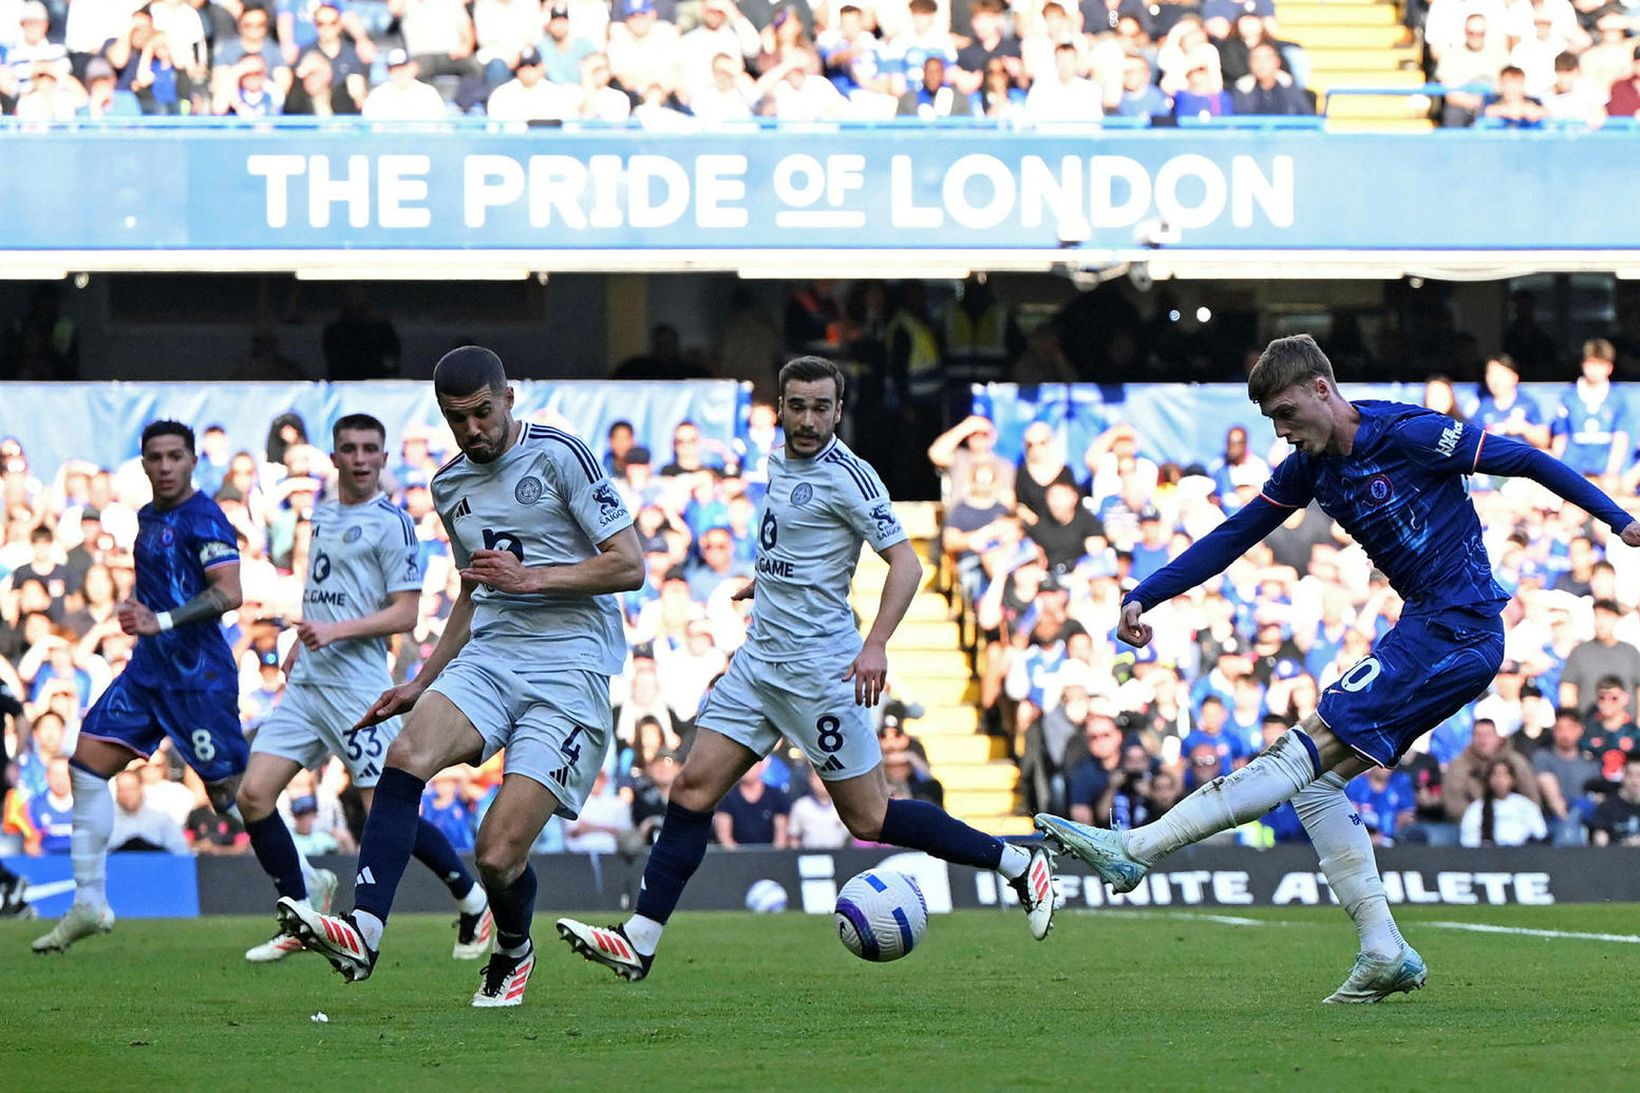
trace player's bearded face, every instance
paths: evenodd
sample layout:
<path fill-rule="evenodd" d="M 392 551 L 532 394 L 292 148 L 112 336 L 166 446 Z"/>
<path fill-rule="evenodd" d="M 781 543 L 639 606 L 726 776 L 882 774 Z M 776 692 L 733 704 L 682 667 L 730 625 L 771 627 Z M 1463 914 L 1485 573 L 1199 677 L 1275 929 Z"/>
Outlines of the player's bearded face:
<path fill-rule="evenodd" d="M 173 435 L 154 436 L 144 447 L 141 456 L 143 468 L 151 484 L 155 498 L 165 504 L 179 500 L 191 487 L 191 481 L 197 458 L 188 448 L 181 437 Z"/>
<path fill-rule="evenodd" d="M 476 462 L 485 463 L 494 460 L 505 451 L 512 429 L 513 390 L 508 386 L 503 397 L 487 390 L 460 397 L 439 396 L 440 409 L 463 453 Z"/>
<path fill-rule="evenodd" d="M 811 457 L 821 451 L 830 441 L 841 419 L 841 407 L 834 382 L 828 378 L 812 381 L 793 381 L 788 383 L 780 401 L 780 421 L 785 431 L 787 448 L 793 454 L 801 458 Z"/>

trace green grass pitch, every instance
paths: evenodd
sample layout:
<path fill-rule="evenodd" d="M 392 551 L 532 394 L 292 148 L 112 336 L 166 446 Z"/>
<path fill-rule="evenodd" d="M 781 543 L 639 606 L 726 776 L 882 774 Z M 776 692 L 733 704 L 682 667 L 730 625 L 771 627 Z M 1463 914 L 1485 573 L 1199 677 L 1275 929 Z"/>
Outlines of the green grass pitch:
<path fill-rule="evenodd" d="M 975 911 L 935 917 L 921 949 L 897 964 L 871 965 L 851 957 L 833 937 L 829 917 L 698 913 L 677 917 L 652 979 L 633 986 L 574 956 L 556 940 L 547 911 L 536 917 L 540 961 L 521 1009 L 469 1009 L 478 966 L 449 959 L 453 930 L 443 917 L 395 917 L 385 958 L 371 982 L 349 986 L 308 953 L 271 966 L 247 966 L 240 953 L 265 935 L 269 922 L 251 918 L 121 922 L 112 936 L 87 940 L 62 957 L 27 953 L 41 922 L 0 922 L 0 1083 L 6 1090 L 183 1089 L 903 1089 L 1489 1089 L 1633 1089 L 1640 944 L 1461 932 L 1432 925 L 1453 920 L 1529 928 L 1631 934 L 1640 922 L 1635 905 L 1403 910 L 1400 918 L 1432 969 L 1427 989 L 1371 1008 L 1319 1005 L 1349 968 L 1354 934 L 1337 908 L 1252 911 L 1263 927 L 1164 913 L 1063 913 L 1046 943 L 1031 942 L 1021 915 Z"/>

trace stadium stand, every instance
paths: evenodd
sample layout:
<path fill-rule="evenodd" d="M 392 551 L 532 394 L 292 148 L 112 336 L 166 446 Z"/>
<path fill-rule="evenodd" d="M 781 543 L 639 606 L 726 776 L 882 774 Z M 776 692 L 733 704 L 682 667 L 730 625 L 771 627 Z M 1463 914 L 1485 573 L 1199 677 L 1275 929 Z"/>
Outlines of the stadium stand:
<path fill-rule="evenodd" d="M 1256 751 L 1272 731 L 1304 714 L 1400 610 L 1394 595 L 1321 513 L 1313 511 L 1235 564 L 1220 584 L 1157 610 L 1157 647 L 1138 656 L 1112 641 L 1107 623 L 1119 594 L 1251 497 L 1281 454 L 1236 387 L 1195 389 L 1193 409 L 1180 408 L 1181 389 L 1130 387 L 1079 426 L 1038 387 L 975 388 L 978 413 L 932 441 L 927 468 L 944 472 L 943 500 L 901 503 L 899 513 L 933 573 L 895 638 L 881 734 L 897 793 L 943 800 L 959 815 L 999 834 L 1025 833 L 1029 810 L 1049 806 L 1128 824 Z M 1361 778 L 1351 790 L 1380 841 L 1454 843 L 1485 788 L 1477 774 L 1501 753 L 1517 768 L 1518 791 L 1544 811 L 1553 842 L 1574 845 L 1603 829 L 1597 811 L 1640 742 L 1633 715 L 1640 673 L 1635 561 L 1532 486 L 1477 480 L 1474 485 L 1498 578 L 1511 593 L 1508 662 L 1490 694 L 1440 728 L 1393 774 Z M 770 407 L 755 403 L 733 433 L 677 421 L 656 435 L 578 421 L 637 510 L 651 577 L 625 604 L 633 659 L 618 684 L 617 742 L 602 827 L 641 840 L 704 694 L 744 635 L 745 611 L 728 600 L 749 571 L 761 455 L 779 441 Z M 6 848 L 48 853 L 66 844 L 59 760 L 88 705 L 128 659 L 131 643 L 112 620 L 113 605 L 131 590 L 130 542 L 146 482 L 132 463 L 36 465 L 16 437 L 0 440 L 6 521 L 0 551 L 0 679 L 26 716 L 7 720 Z M 231 413 L 232 428 L 202 430 L 199 484 L 219 500 L 242 535 L 247 603 L 230 627 L 241 670 L 241 717 L 252 728 L 276 704 L 305 562 L 306 516 L 330 469 L 309 422 L 284 412 L 269 420 Z M 1517 369 L 1502 355 L 1486 361 L 1481 387 L 1432 381 L 1409 397 L 1550 448 L 1624 498 L 1636 496 L 1634 389 L 1606 382 L 1617 350 L 1598 338 L 1585 345 L 1577 385 L 1515 384 Z M 419 622 L 395 654 L 394 673 L 411 672 L 438 635 L 455 580 L 424 484 L 450 442 L 439 427 L 403 430 L 389 465 L 395 499 L 413 518 L 431 567 Z M 197 782 L 164 751 L 141 770 L 146 802 L 170 817 L 199 853 L 241 853 L 243 834 L 212 820 Z M 334 765 L 295 784 L 281 805 L 315 846 L 351 846 L 361 819 L 344 773 Z M 429 790 L 427 811 L 463 843 L 496 784 L 493 766 L 450 772 Z M 874 610 L 884 568 L 869 552 L 859 568 L 852 603 L 863 616 Z M 800 795 L 808 777 L 796 756 L 778 752 L 762 778 Z M 608 849 L 607 831 L 579 832 L 550 826 L 541 848 Z M 1299 836 L 1278 814 L 1237 834 L 1256 846 Z"/>
<path fill-rule="evenodd" d="M 709 1 L 700 5 L 638 0 L 569 3 L 534 0 L 408 0 L 195 6 L 161 0 L 126 16 L 114 8 L 85 9 L 30 0 L 0 9 L 0 114 L 32 122 L 208 114 L 254 121 L 286 116 L 421 120 L 485 113 L 509 121 L 627 123 L 666 131 L 751 118 L 957 121 L 1014 124 L 1098 123 L 1102 115 L 1149 118 L 1314 113 L 1315 92 L 1417 90 L 1415 40 L 1387 0 L 1283 4 L 1279 16 L 1269 0 L 1212 0 L 1204 5 L 1101 2 L 968 0 L 804 5 Z M 1331 112 L 1340 128 L 1427 128 L 1402 99 L 1351 95 Z M 1280 71 L 1250 73 L 1249 58 L 1267 40 Z M 1151 68 L 1148 81 L 1127 72 L 1136 58 Z M 1430 14 L 1437 28 L 1445 16 L 1439 0 Z"/>

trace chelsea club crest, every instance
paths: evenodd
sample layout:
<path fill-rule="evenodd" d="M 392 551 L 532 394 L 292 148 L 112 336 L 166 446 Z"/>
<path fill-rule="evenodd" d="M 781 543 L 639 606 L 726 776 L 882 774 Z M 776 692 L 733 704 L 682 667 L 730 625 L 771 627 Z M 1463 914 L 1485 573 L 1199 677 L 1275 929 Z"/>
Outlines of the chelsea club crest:
<path fill-rule="evenodd" d="M 790 498 L 791 504 L 798 506 L 806 505 L 813 498 L 813 487 L 807 482 L 797 484 L 792 491 Z"/>
<path fill-rule="evenodd" d="M 364 532 L 362 527 L 355 526 L 348 529 L 344 534 L 343 538 L 345 542 L 350 544 L 359 540 Z"/>
<path fill-rule="evenodd" d="M 520 505 L 532 505 L 538 501 L 543 492 L 543 483 L 538 477 L 528 476 L 519 481 L 515 488 L 515 498 Z"/>

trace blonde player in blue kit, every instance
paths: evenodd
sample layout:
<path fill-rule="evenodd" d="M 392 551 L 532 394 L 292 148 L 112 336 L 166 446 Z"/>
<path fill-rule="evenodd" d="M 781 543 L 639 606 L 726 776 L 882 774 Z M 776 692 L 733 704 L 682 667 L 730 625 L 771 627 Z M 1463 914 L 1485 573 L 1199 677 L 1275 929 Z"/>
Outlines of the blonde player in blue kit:
<path fill-rule="evenodd" d="M 887 643 L 920 585 L 922 569 L 879 478 L 834 435 L 842 414 L 845 378 L 832 361 L 803 356 L 784 365 L 778 382 L 786 447 L 769 458 L 769 485 L 758 527 L 754 617 L 749 635 L 697 718 L 699 730 L 670 793 L 665 822 L 647 863 L 634 915 L 623 925 L 600 929 L 568 918 L 558 920 L 559 934 L 575 951 L 632 982 L 648 975 L 661 934 L 687 883 L 701 863 L 710 837 L 713 809 L 735 783 L 784 736 L 801 745 L 827 787 L 843 821 L 855 838 L 918 849 L 951 862 L 1001 872 L 1017 890 L 1034 938 L 1047 936 L 1054 904 L 1052 862 L 1045 849 L 1015 847 L 967 826 L 928 802 L 890 799 L 869 711 L 882 693 L 887 669 Z M 869 543 L 890 565 L 876 620 L 862 642 L 847 597 L 863 543 Z"/>
<path fill-rule="evenodd" d="M 1348 780 L 1374 766 L 1393 767 L 1414 741 L 1485 692 L 1503 659 L 1502 611 L 1509 597 L 1495 581 L 1465 477 L 1472 473 L 1529 477 L 1586 511 L 1628 546 L 1640 546 L 1640 523 L 1578 473 L 1536 448 L 1416 406 L 1379 401 L 1347 401 L 1338 390 L 1330 363 L 1308 334 L 1271 342 L 1248 377 L 1248 394 L 1295 450 L 1277 467 L 1259 496 L 1124 597 L 1116 636 L 1137 648 L 1153 637 L 1141 614 L 1214 576 L 1313 500 L 1352 536 L 1405 602 L 1398 622 L 1323 695 L 1316 711 L 1241 769 L 1205 784 L 1155 822 L 1124 832 L 1095 828 L 1043 813 L 1035 820 L 1044 837 L 1084 861 L 1117 892 L 1132 891 L 1158 861 L 1176 849 L 1260 817 L 1290 799 L 1314 845 L 1330 888 L 1357 926 L 1360 950 L 1350 973 L 1326 1003 L 1371 1003 L 1424 986 L 1425 961 L 1402 937 L 1391 915 L 1369 834 L 1344 793 Z"/>
<path fill-rule="evenodd" d="M 276 805 L 278 796 L 300 770 L 314 768 L 332 754 L 344 763 L 368 810 L 390 746 L 402 727 L 399 717 L 363 727 L 354 723 L 392 683 L 388 668 L 388 638 L 414 628 L 425 571 L 413 522 L 379 490 L 386 463 L 385 426 L 369 414 L 349 414 L 333 426 L 333 459 L 337 472 L 335 495 L 313 511 L 299 640 L 285 663 L 288 681 L 282 700 L 256 733 L 237 801 L 255 854 L 281 896 L 328 911 L 337 880 L 329 870 L 315 870 L 302 858 Z M 487 952 L 494 926 L 485 895 L 445 835 L 423 817 L 416 824 L 414 855 L 446 885 L 458 907 L 455 959 L 477 959 Z M 283 928 L 269 940 L 246 951 L 248 962 L 271 963 L 304 948 L 299 938 Z"/>

